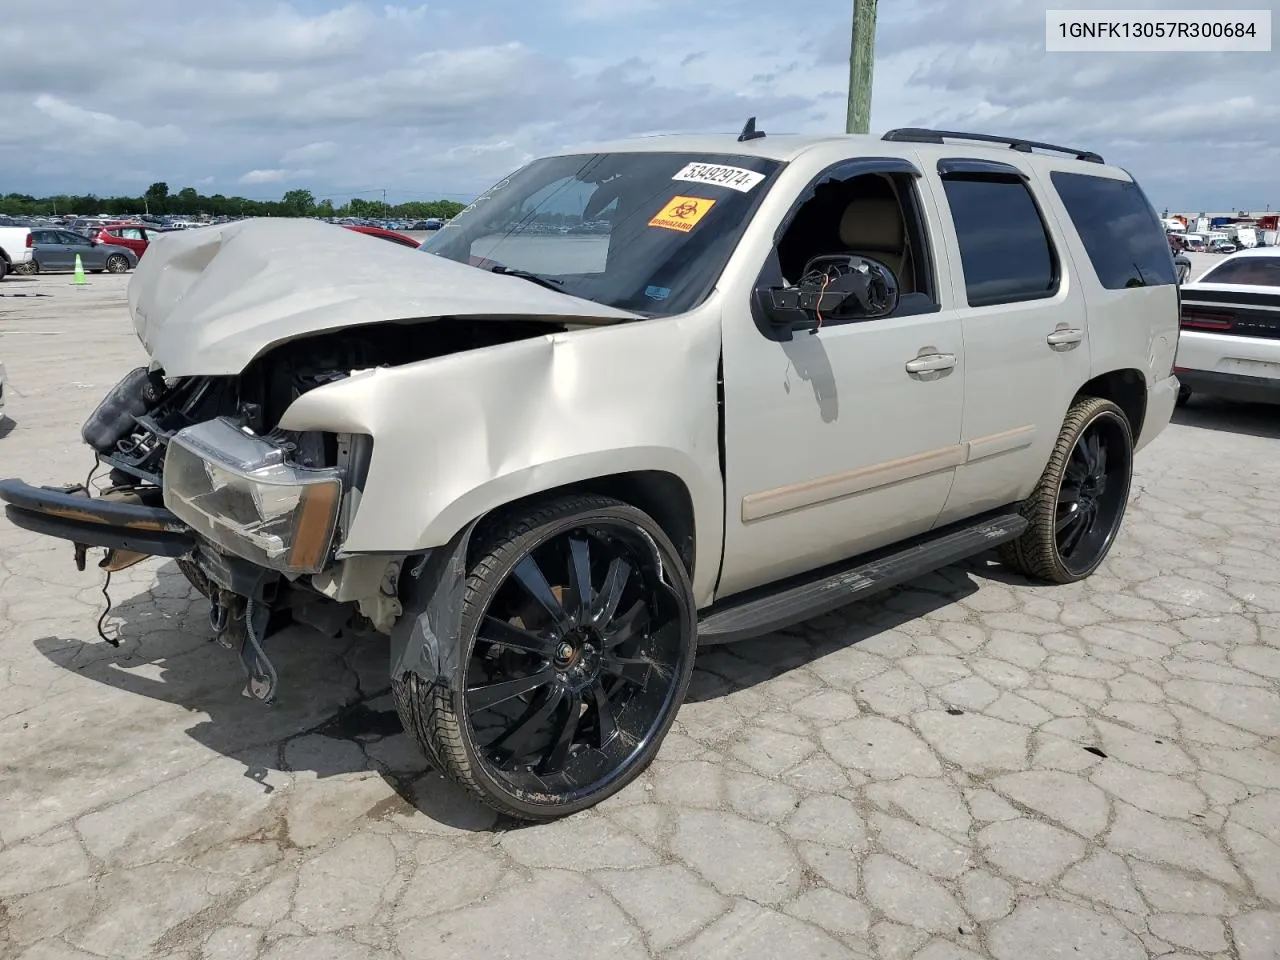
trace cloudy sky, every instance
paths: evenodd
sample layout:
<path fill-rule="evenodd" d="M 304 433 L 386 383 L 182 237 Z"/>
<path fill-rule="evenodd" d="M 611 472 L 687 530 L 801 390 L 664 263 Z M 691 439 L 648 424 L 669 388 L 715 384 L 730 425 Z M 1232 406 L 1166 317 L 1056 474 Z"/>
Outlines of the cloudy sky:
<path fill-rule="evenodd" d="M 299 185 L 341 202 L 352 195 L 399 200 L 470 197 L 528 158 L 575 144 L 619 136 L 684 131 L 737 131 L 750 113 L 771 132 L 843 132 L 851 0 L 439 0 L 401 5 L 350 0 L 220 0 L 216 3 L 156 3 L 152 0 L 1 0 L 0 5 L 0 192 L 139 194 L 151 181 L 270 200 Z M 1013 134 L 1096 149 L 1138 176 L 1158 207 L 1210 209 L 1280 207 L 1280 54 L 1072 54 L 1043 52 L 1046 8 L 1107 6 L 1091 0 L 881 0 L 872 131 L 917 124 Z M 1112 7 L 1215 8 L 1209 0 L 1109 0 Z M 1277 10 L 1280 0 L 1242 0 L 1237 6 Z"/>

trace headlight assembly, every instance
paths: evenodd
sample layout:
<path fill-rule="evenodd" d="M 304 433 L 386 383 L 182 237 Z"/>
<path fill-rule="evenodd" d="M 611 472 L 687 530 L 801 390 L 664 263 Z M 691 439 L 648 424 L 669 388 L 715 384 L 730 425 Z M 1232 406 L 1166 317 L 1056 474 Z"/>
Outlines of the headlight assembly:
<path fill-rule="evenodd" d="M 317 573 L 326 565 L 342 498 L 342 476 L 340 470 L 298 467 L 285 461 L 284 451 L 244 431 L 227 419 L 217 419 L 182 429 L 168 441 L 163 478 L 164 503 L 168 509 L 202 535 L 228 551 L 258 565 L 290 574 Z"/>

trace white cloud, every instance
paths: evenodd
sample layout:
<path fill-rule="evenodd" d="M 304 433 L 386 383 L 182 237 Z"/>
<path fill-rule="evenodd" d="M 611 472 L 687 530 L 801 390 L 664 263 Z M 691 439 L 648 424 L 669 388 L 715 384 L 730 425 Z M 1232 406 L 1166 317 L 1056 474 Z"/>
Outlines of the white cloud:
<path fill-rule="evenodd" d="M 339 146 L 334 141 L 319 141 L 305 144 L 287 151 L 281 157 L 281 162 L 287 164 L 302 162 L 311 162 L 328 160 L 339 154 Z"/>
<path fill-rule="evenodd" d="M 259 169 L 251 170 L 239 177 L 238 182 L 246 185 L 256 184 L 279 183 L 289 179 L 295 174 L 292 170 L 280 168 L 273 169 Z"/>
<path fill-rule="evenodd" d="M 106 112 L 89 110 L 50 94 L 40 94 L 33 102 L 35 109 L 62 128 L 64 135 L 79 143 L 104 145 L 125 144 L 135 147 L 153 147 L 179 143 L 184 139 L 182 133 L 176 126 L 168 125 L 149 128 L 133 120 L 123 119 Z"/>

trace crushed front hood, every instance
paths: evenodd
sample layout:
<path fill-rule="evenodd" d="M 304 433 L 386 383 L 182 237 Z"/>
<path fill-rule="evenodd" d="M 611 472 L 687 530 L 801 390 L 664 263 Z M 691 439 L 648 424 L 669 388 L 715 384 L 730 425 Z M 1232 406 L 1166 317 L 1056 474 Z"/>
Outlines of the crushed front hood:
<path fill-rule="evenodd" d="M 256 219 L 165 234 L 150 246 L 130 282 L 127 296 L 137 334 L 151 357 L 169 376 L 239 374 L 258 354 L 279 343 L 320 332 L 364 324 L 451 316 L 561 320 L 568 323 L 597 324 L 636 319 L 638 315 L 553 291 L 521 279 L 493 273 L 319 221 Z"/>

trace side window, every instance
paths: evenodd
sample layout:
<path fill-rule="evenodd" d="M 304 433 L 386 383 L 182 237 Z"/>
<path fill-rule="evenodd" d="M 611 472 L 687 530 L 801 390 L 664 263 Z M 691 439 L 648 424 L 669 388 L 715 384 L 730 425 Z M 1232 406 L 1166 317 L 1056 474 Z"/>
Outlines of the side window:
<path fill-rule="evenodd" d="M 123 239 L 138 240 L 142 240 L 143 236 L 141 230 L 134 228 L 127 228 L 120 231 L 119 234 Z"/>
<path fill-rule="evenodd" d="M 57 243 L 63 243 L 78 247 L 82 247 L 89 242 L 77 233 L 69 233 L 65 231 L 58 234 Z"/>
<path fill-rule="evenodd" d="M 954 223 L 960 250 L 969 306 L 983 306 L 1048 298 L 1055 294 L 1059 285 L 1058 260 L 1036 202 L 1025 182 L 1020 177 L 983 174 L 955 174 L 943 176 L 943 185 Z"/>
<path fill-rule="evenodd" d="M 1177 283 L 1177 279 L 1166 234 L 1149 202 L 1135 182 L 1055 170 L 1050 177 L 1085 248 L 1100 283 L 1108 289 Z"/>
<path fill-rule="evenodd" d="M 769 285 L 798 282 L 813 257 L 840 254 L 858 254 L 884 263 L 898 279 L 900 298 L 898 309 L 891 316 L 906 316 L 939 310 L 932 257 L 921 211 L 916 176 L 905 173 L 861 173 L 840 177 L 838 169 L 820 177 L 803 195 L 787 221 L 761 278 Z"/>

